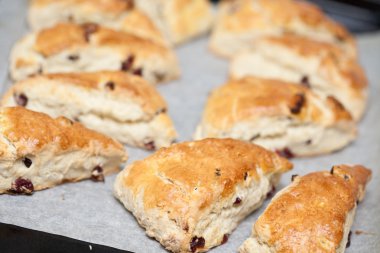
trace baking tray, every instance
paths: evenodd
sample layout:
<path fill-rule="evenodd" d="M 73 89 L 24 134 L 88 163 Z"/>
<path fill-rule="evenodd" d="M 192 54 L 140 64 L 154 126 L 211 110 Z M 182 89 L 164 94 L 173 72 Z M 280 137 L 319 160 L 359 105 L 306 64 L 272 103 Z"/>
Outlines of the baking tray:
<path fill-rule="evenodd" d="M 71 237 L 76 239 L 135 252 L 166 252 L 155 240 L 148 238 L 133 217 L 112 195 L 112 187 L 115 176 L 108 176 L 105 183 L 96 183 L 89 181 L 65 184 L 48 190 L 37 192 L 31 196 L 18 196 L 0 195 L 0 222 L 7 223 L 50 233 Z M 373 169 L 373 178 L 369 185 L 366 198 L 359 206 L 352 230 L 351 246 L 345 252 L 380 252 L 380 182 L 379 178 L 380 148 L 380 34 L 363 35 L 358 38 L 361 61 L 367 72 L 370 82 L 370 100 L 367 113 L 360 125 L 360 136 L 353 144 L 340 152 L 316 158 L 302 159 L 294 159 L 295 169 L 282 177 L 278 190 L 288 185 L 292 174 L 303 175 L 314 170 L 329 169 L 334 164 L 346 163 L 363 164 Z M 225 82 L 227 77 L 228 63 L 212 55 L 207 49 L 207 37 L 179 47 L 177 51 L 182 71 L 182 79 L 157 88 L 167 100 L 170 114 L 179 133 L 179 141 L 190 140 L 200 117 L 209 91 Z M 8 56 L 13 43 L 28 31 L 25 19 L 28 0 L 0 0 L 0 70 L 1 92 L 9 85 L 8 76 Z M 218 247 L 209 252 L 235 252 L 242 243 L 250 234 L 252 225 L 268 204 L 267 200 L 264 206 L 245 219 L 231 235 L 227 244 Z M 128 147 L 130 158 L 128 163 L 144 158 L 151 153 Z"/>

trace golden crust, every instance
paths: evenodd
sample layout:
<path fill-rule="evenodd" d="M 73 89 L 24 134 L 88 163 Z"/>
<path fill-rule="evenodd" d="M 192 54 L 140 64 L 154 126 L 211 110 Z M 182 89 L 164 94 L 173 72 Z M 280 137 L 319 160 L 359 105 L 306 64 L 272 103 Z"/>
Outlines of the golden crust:
<path fill-rule="evenodd" d="M 162 45 L 153 42 L 147 39 L 141 38 L 126 32 L 118 32 L 107 28 L 92 24 L 88 25 L 81 25 L 70 23 L 60 23 L 50 28 L 41 30 L 37 35 L 34 47 L 36 51 L 47 57 L 57 54 L 67 49 L 81 47 L 89 45 L 94 46 L 109 46 L 119 50 L 127 56 L 131 52 L 140 52 L 138 53 L 143 56 L 153 53 L 160 55 L 164 55 L 168 52 L 168 48 Z"/>
<path fill-rule="evenodd" d="M 274 247 L 277 253 L 294 252 L 334 252 L 339 247 L 343 237 L 344 228 L 347 214 L 355 207 L 356 203 L 360 198 L 359 192 L 362 190 L 364 193 L 365 186 L 371 177 L 371 171 L 361 166 L 352 166 L 342 165 L 340 166 L 334 166 L 331 172 L 320 172 L 312 173 L 302 177 L 296 177 L 293 184 L 278 194 L 258 220 L 254 226 L 254 232 L 259 238 L 260 242 L 268 244 L 269 247 Z"/>
<path fill-rule="evenodd" d="M 113 14 L 114 15 L 119 15 L 128 10 L 133 9 L 133 0 L 90 0 L 92 1 L 84 0 L 31 0 L 31 8 L 38 7 L 44 7 L 48 5 L 53 3 L 62 2 L 67 4 L 80 6 L 85 9 L 89 12 L 99 12 L 99 11 Z"/>
<path fill-rule="evenodd" d="M 333 80 L 335 75 L 336 71 L 344 78 L 346 83 L 352 88 L 357 90 L 361 94 L 363 89 L 367 88 L 368 82 L 364 71 L 355 58 L 349 57 L 345 51 L 333 44 L 325 42 L 316 41 L 303 37 L 291 35 L 285 35 L 280 37 L 267 37 L 260 40 L 260 42 L 281 46 L 289 49 L 306 58 L 311 57 L 321 57 L 321 72 L 326 76 L 328 80 Z"/>
<path fill-rule="evenodd" d="M 186 0 L 174 0 L 172 6 L 172 7 L 168 13 L 168 22 L 173 34 L 173 38 L 175 43 L 181 43 L 198 35 L 207 31 L 211 25 L 213 17 L 210 3 L 206 0 L 194 0 L 190 1 Z"/>
<path fill-rule="evenodd" d="M 279 26 L 285 29 L 291 27 L 293 22 L 300 22 L 310 27 L 325 29 L 335 36 L 340 40 L 353 40 L 353 39 L 349 32 L 342 26 L 328 18 L 317 6 L 304 1 L 286 0 L 276 1 L 278 0 L 260 0 L 256 1 L 248 0 L 231 0 L 223 2 L 225 10 L 229 15 L 224 16 L 223 23 L 226 28 L 232 32 L 237 32 L 252 29 L 264 29 L 268 27 Z M 258 6 L 260 8 L 254 8 Z"/>
<path fill-rule="evenodd" d="M 308 88 L 301 85 L 284 82 L 277 80 L 264 79 L 252 77 L 247 77 L 237 80 L 232 80 L 213 91 L 207 103 L 204 115 L 204 121 L 216 128 L 227 129 L 231 127 L 235 124 L 242 121 L 258 120 L 263 117 L 288 117 L 303 121 L 319 122 L 323 123 L 325 119 L 324 113 L 320 106 L 315 101 L 316 97 Z M 335 121 L 344 120 L 352 120 L 351 114 L 347 111 L 332 98 L 329 98 L 326 103 L 333 113 Z"/>
<path fill-rule="evenodd" d="M 152 85 L 140 77 L 119 71 L 111 72 L 113 71 L 103 71 L 99 72 L 66 73 L 50 74 L 41 75 L 24 80 L 13 86 L 24 85 L 27 87 L 35 83 L 40 82 L 55 81 L 68 86 L 77 86 L 92 89 L 107 91 L 107 93 L 114 97 L 130 98 L 141 106 L 146 113 L 150 114 L 154 114 L 158 112 L 167 110 L 167 105 L 164 99 Z M 112 84 L 112 89 L 106 86 Z"/>
<path fill-rule="evenodd" d="M 3 136 L 13 144 L 16 150 L 18 157 L 22 157 L 26 155 L 35 155 L 44 148 L 53 143 L 58 143 L 60 149 L 56 152 L 69 151 L 75 148 L 94 148 L 93 144 L 96 144 L 100 150 L 93 150 L 94 153 L 103 152 L 107 153 L 109 152 L 121 154 L 125 153 L 124 148 L 120 143 L 110 138 L 84 127 L 79 123 L 72 122 L 66 118 L 62 117 L 55 119 L 51 118 L 45 114 L 28 110 L 22 107 L 9 107 L 0 109 L 0 130 Z"/>
<path fill-rule="evenodd" d="M 286 172 L 292 168 L 292 164 L 284 158 L 253 144 L 231 139 L 205 139 L 200 141 L 175 144 L 168 148 L 163 148 L 144 160 L 135 162 L 124 170 L 122 177 L 123 186 L 129 188 L 135 196 L 143 191 L 143 199 L 145 209 L 159 208 L 170 212 L 169 216 L 173 218 L 178 217 L 184 217 L 196 219 L 202 209 L 206 208 L 219 199 L 228 197 L 234 193 L 236 186 L 244 181 L 245 173 L 257 180 L 259 179 L 257 169 L 261 168 L 264 174 Z M 217 169 L 220 176 L 215 174 Z"/>

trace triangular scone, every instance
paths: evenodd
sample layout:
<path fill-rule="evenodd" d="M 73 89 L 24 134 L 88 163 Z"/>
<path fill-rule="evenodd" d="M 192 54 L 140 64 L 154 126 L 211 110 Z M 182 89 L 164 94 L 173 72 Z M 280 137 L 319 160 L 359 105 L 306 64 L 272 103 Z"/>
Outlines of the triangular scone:
<path fill-rule="evenodd" d="M 38 30 L 50 27 L 63 22 L 72 22 L 80 24 L 87 23 L 97 23 L 116 30 L 122 30 L 159 43 L 168 44 L 167 40 L 150 18 L 143 12 L 134 7 L 133 1 L 123 0 L 49 0 L 31 0 L 28 14 L 28 19 L 30 27 L 34 30 Z"/>
<path fill-rule="evenodd" d="M 202 121 L 198 127 L 194 137 L 198 139 L 209 137 L 224 138 L 229 137 L 249 141 L 288 156 L 307 156 L 328 153 L 342 148 L 348 144 L 356 138 L 356 125 L 349 112 L 333 97 L 324 98 L 315 94 L 308 88 L 301 85 L 274 80 L 249 77 L 237 80 L 233 80 L 213 91 L 210 96 L 206 105 Z"/>
<path fill-rule="evenodd" d="M 333 167 L 331 171 L 311 173 L 305 176 L 292 176 L 293 183 L 275 195 L 272 201 L 253 227 L 252 235 L 239 249 L 239 253 L 277 253 L 316 252 L 327 253 L 334 252 L 341 253 L 345 251 L 358 202 L 362 200 L 365 194 L 365 187 L 371 177 L 371 171 L 361 166 L 353 166 L 342 165 Z"/>
<path fill-rule="evenodd" d="M 187 41 L 208 31 L 211 27 L 213 17 L 211 3 L 207 0 L 100 0 L 32 0 L 29 11 L 29 23 L 32 29 L 39 29 L 48 27 L 60 22 L 74 22 L 78 23 L 89 22 L 93 22 L 101 24 L 114 29 L 126 31 L 157 41 L 169 41 L 170 43 L 177 44 Z"/>
<path fill-rule="evenodd" d="M 173 124 L 167 113 L 167 104 L 155 88 L 140 77 L 121 72 L 95 72 L 93 73 L 82 73 L 48 74 L 29 78 L 13 85 L 4 96 L 1 102 L 2 106 L 24 106 L 29 109 L 46 113 L 54 117 L 62 115 L 74 121 L 78 121 L 89 128 L 105 134 L 129 145 L 152 149 L 168 146 L 175 140 L 176 134 Z"/>
<path fill-rule="evenodd" d="M 11 55 L 11 77 L 15 80 L 20 80 L 32 75 L 44 73 L 75 72 L 88 72 L 104 70 L 110 70 L 115 71 L 120 70 L 142 76 L 151 83 L 155 83 L 164 82 L 178 78 L 179 74 L 179 68 L 176 57 L 173 50 L 168 47 L 126 32 L 120 32 L 94 24 L 90 23 L 80 25 L 71 23 L 61 23 L 54 26 L 28 35 L 18 42 L 13 48 Z"/>
<path fill-rule="evenodd" d="M 236 228 L 240 221 L 256 209 L 260 207 L 267 195 L 277 183 L 282 173 L 286 172 L 292 168 L 292 164 L 274 153 L 253 144 L 231 139 L 205 139 L 200 141 L 175 144 L 167 148 L 161 149 L 151 156 L 141 161 L 137 161 L 125 168 L 117 177 L 114 187 L 114 194 L 136 218 L 140 225 L 146 229 L 146 233 L 157 240 L 167 249 L 173 252 L 205 252 L 211 248 L 227 242 L 228 236 Z"/>
<path fill-rule="evenodd" d="M 147 14 L 164 34 L 172 44 L 176 45 L 186 42 L 209 31 L 213 22 L 213 12 L 211 3 L 207 0 L 134 0 L 135 6 Z"/>
<path fill-rule="evenodd" d="M 320 42 L 296 36 L 287 35 L 279 37 L 267 37 L 259 40 L 253 44 L 252 50 L 243 52 L 236 56 L 231 63 L 230 74 L 232 78 L 240 78 L 249 75 L 266 78 L 277 79 L 302 84 L 308 86 L 314 91 L 324 96 L 332 95 L 338 99 L 351 113 L 356 120 L 360 119 L 366 107 L 367 97 L 368 82 L 363 69 L 356 60 L 348 56 L 344 50 L 330 43 Z"/>
<path fill-rule="evenodd" d="M 45 114 L 31 111 L 21 107 L 0 108 L 0 193 L 30 194 L 34 191 L 50 188 L 64 182 L 73 182 L 89 178 L 99 181 L 105 180 L 103 175 L 118 171 L 120 164 L 127 160 L 127 154 L 122 145 L 110 138 L 86 128 L 63 117 L 53 119 Z"/>
<path fill-rule="evenodd" d="M 210 46 L 211 50 L 219 55 L 226 57 L 234 56 L 238 51 L 249 48 L 256 39 L 265 36 L 280 36 L 286 34 L 294 34 L 300 36 L 308 37 L 315 40 L 329 42 L 337 45 L 343 48 L 347 54 L 355 58 L 357 54 L 356 42 L 353 37 L 344 27 L 327 17 L 317 6 L 305 1 L 291 0 L 225 0 L 220 4 L 217 17 L 210 41 Z"/>

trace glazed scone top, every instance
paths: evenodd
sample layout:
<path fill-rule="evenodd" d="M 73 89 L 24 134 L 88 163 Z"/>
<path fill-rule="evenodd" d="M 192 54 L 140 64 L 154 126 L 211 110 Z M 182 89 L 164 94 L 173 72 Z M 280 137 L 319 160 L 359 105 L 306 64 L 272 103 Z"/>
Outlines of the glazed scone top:
<path fill-rule="evenodd" d="M 138 9 L 134 8 L 134 4 L 133 0 L 61 0 L 32 0 L 29 12 L 29 22 L 31 27 L 36 30 L 49 27 L 61 22 L 68 22 L 66 21 L 77 23 L 94 22 L 120 30 L 134 34 L 166 45 L 167 41 L 153 22 L 145 13 Z M 59 16 L 58 12 L 64 8 L 67 14 Z"/>
<path fill-rule="evenodd" d="M 312 30 L 316 29 L 326 36 L 338 43 L 346 43 L 350 44 L 352 48 L 356 48 L 356 43 L 350 33 L 342 26 L 328 18 L 317 6 L 303 1 L 293 0 L 240 0 L 228 0 L 223 2 L 221 8 L 221 14 L 223 18 L 220 18 L 221 26 L 229 32 L 236 33 L 243 33 L 250 30 L 266 31 L 267 30 L 277 30 L 283 32 L 291 32 L 299 30 L 302 33 L 313 34 Z"/>
<path fill-rule="evenodd" d="M 253 229 L 253 234 L 257 236 L 260 241 L 275 249 L 277 253 L 304 252 L 334 252 L 340 245 L 343 235 L 346 218 L 348 212 L 353 209 L 357 201 L 363 197 L 366 183 L 371 179 L 371 171 L 361 166 L 351 166 L 342 165 L 333 167 L 332 172 L 315 172 L 302 177 L 295 177 L 293 184 L 275 197 L 264 213 L 260 216 Z"/>
<path fill-rule="evenodd" d="M 274 26 L 284 26 L 284 28 L 295 25 L 296 22 L 300 22 L 311 27 L 324 29 L 334 35 L 340 40 L 352 40 L 351 36 L 345 28 L 330 19 L 315 5 L 310 4 L 304 1 L 292 0 L 254 0 L 229 0 L 225 2 L 225 7 L 229 7 L 228 13 L 230 14 L 227 19 L 224 20 L 226 27 L 233 31 L 245 30 L 253 28 L 262 29 Z M 241 16 L 238 20 L 236 16 Z"/>
<path fill-rule="evenodd" d="M 247 183 L 246 180 L 259 180 L 258 167 L 266 174 L 285 172 L 292 168 L 292 164 L 284 158 L 253 144 L 231 139 L 205 139 L 200 141 L 175 144 L 168 148 L 163 148 L 144 160 L 135 162 L 123 171 L 121 181 L 124 187 L 128 188 L 136 196 L 143 193 L 143 201 L 145 210 L 157 208 L 169 213 L 169 217 L 191 217 L 196 219 L 203 209 L 207 209 L 213 203 L 224 198 L 230 197 L 235 191 L 236 185 Z"/>
<path fill-rule="evenodd" d="M 9 107 L 0 109 L 0 132 L 2 136 L 0 157 L 4 159 L 12 159 L 14 155 L 18 158 L 28 155 L 35 155 L 41 150 L 49 147 L 49 144 L 54 144 L 59 146 L 58 150 L 52 150 L 52 152 L 60 153 L 64 151 L 69 151 L 73 149 L 89 149 L 94 153 L 118 156 L 127 158 L 124 148 L 120 143 L 110 138 L 84 127 L 79 123 L 73 122 L 63 117 L 53 119 L 45 114 L 28 110 L 22 107 Z M 8 149 L 9 143 L 15 148 L 16 154 L 14 154 Z"/>
<path fill-rule="evenodd" d="M 126 11 L 131 10 L 134 6 L 133 0 L 90 0 L 92 1 L 84 0 L 31 0 L 31 7 L 43 7 L 48 5 L 54 3 L 60 2 L 72 5 L 77 5 L 77 6 L 85 9 L 88 13 L 95 12 L 104 12 L 108 14 L 119 15 Z"/>
<path fill-rule="evenodd" d="M 363 68 L 358 64 L 357 60 L 351 57 L 341 48 L 333 44 L 325 42 L 312 40 L 313 39 L 292 35 L 277 36 L 272 36 L 263 38 L 257 41 L 256 47 L 259 49 L 263 47 L 271 48 L 277 46 L 289 50 L 302 57 L 313 59 L 314 58 L 320 59 L 321 62 L 320 67 L 322 73 L 326 76 L 328 80 L 334 80 L 335 73 L 337 73 L 344 78 L 344 86 L 348 85 L 350 88 L 358 90 L 359 93 L 369 85 Z"/>
<path fill-rule="evenodd" d="M 55 82 L 69 86 L 101 91 L 118 100 L 131 100 L 141 106 L 144 112 L 150 118 L 154 116 L 155 114 L 167 111 L 167 105 L 164 99 L 154 87 L 146 81 L 140 77 L 120 71 L 103 71 L 99 72 L 66 73 L 54 74 L 48 74 L 36 76 L 22 81 L 13 86 L 16 91 L 18 86 L 24 86 L 27 91 L 27 87 L 36 84 L 50 82 L 48 81 Z"/>
<path fill-rule="evenodd" d="M 164 55 L 169 52 L 168 48 L 164 46 L 146 39 L 124 32 L 119 32 L 94 24 L 85 24 L 81 25 L 70 23 L 60 23 L 50 28 L 44 29 L 37 33 L 34 46 L 35 51 L 36 51 L 47 57 L 57 54 L 65 50 L 88 45 L 101 46 L 106 46 L 114 48 L 120 51 L 121 54 L 125 53 L 127 58 L 130 51 L 139 52 L 139 55 L 146 56 L 150 54 Z"/>
<path fill-rule="evenodd" d="M 259 120 L 264 117 L 287 117 L 307 122 L 314 122 L 322 124 L 330 125 L 342 120 L 352 121 L 352 117 L 337 100 L 332 97 L 323 100 L 312 93 L 310 89 L 301 85 L 274 80 L 251 77 L 247 77 L 237 80 L 231 80 L 226 84 L 218 88 L 212 92 L 208 100 L 203 117 L 203 123 L 211 124 L 214 128 L 227 129 L 237 123 L 246 121 Z"/>

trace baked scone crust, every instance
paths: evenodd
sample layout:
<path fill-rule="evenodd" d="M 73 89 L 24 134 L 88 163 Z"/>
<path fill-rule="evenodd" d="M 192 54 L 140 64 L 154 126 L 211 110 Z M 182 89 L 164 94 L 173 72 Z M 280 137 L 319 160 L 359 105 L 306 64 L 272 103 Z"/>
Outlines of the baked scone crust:
<path fill-rule="evenodd" d="M 167 37 L 170 42 L 176 45 L 186 42 L 209 31 L 213 22 L 213 15 L 212 6 L 210 2 L 206 0 L 194 0 L 190 1 L 186 0 L 135 0 L 136 7 L 147 14 Z"/>
<path fill-rule="evenodd" d="M 308 88 L 304 86 L 276 80 L 248 77 L 236 80 L 231 80 L 226 84 L 214 90 L 207 101 L 202 120 L 195 134 L 195 139 L 210 138 L 223 138 L 230 137 L 253 142 L 269 149 L 276 150 L 291 149 L 296 156 L 316 155 L 330 152 L 342 148 L 356 138 L 356 127 L 350 113 L 333 97 L 323 98 L 315 94 Z"/>
<path fill-rule="evenodd" d="M 371 177 L 371 171 L 361 166 L 340 165 L 333 167 L 331 171 L 311 173 L 305 176 L 295 176 L 292 184 L 277 194 L 264 212 L 258 219 L 253 228 L 252 237 L 245 242 L 239 250 L 244 253 L 253 252 L 344 252 L 347 241 L 348 233 L 352 224 L 357 203 L 364 198 L 366 185 Z"/>
<path fill-rule="evenodd" d="M 165 44 L 169 43 L 177 45 L 185 42 L 203 34 L 210 30 L 213 19 L 213 16 L 211 4 L 206 0 L 191 0 L 193 1 L 182 0 L 99 0 L 32 0 L 29 12 L 29 20 L 30 26 L 34 29 L 39 29 L 48 27 L 60 22 L 72 21 L 77 23 L 94 22 L 119 30 L 127 31 Z"/>
<path fill-rule="evenodd" d="M 85 128 L 81 124 L 73 122 L 63 117 L 53 119 L 45 114 L 31 111 L 20 107 L 3 107 L 0 111 L 0 161 L 0 193 L 8 192 L 16 179 L 20 177 L 25 177 L 32 181 L 34 185 L 34 190 L 39 190 L 51 187 L 57 184 L 68 181 L 72 182 L 92 177 L 93 169 L 99 166 L 103 167 L 100 172 L 106 174 L 117 171 L 120 164 L 126 160 L 127 156 L 126 152 L 121 144 L 110 138 L 98 133 Z M 31 164 L 27 166 L 22 164 L 25 158 L 31 159 Z"/>
<path fill-rule="evenodd" d="M 80 24 L 87 23 L 97 23 L 110 28 L 123 31 L 164 44 L 168 44 L 167 40 L 149 17 L 143 12 L 135 8 L 133 1 L 119 0 L 35 0 L 31 0 L 28 14 L 28 19 L 30 27 L 34 30 L 39 30 L 50 27 L 63 22 L 72 22 Z"/>
<path fill-rule="evenodd" d="M 362 67 L 358 64 L 357 60 L 348 56 L 346 52 L 339 47 L 330 43 L 315 41 L 310 39 L 292 35 L 284 35 L 286 36 L 268 37 L 260 39 L 253 43 L 252 50 L 240 54 L 233 59 L 230 69 L 230 74 L 232 78 L 241 78 L 247 75 L 251 75 L 266 78 L 277 79 L 311 86 L 311 89 L 325 96 L 331 95 L 337 98 L 352 114 L 355 119 L 359 120 L 363 114 L 366 106 L 368 89 L 368 81 Z"/>
<path fill-rule="evenodd" d="M 222 243 L 244 217 L 260 206 L 273 185 L 278 181 L 280 174 L 292 169 L 292 164 L 279 156 L 256 145 L 232 139 L 205 139 L 200 141 L 175 144 L 167 148 L 161 149 L 151 156 L 141 161 L 135 162 L 123 170 L 117 177 L 114 188 L 115 196 L 133 213 L 140 225 L 144 227 L 148 235 L 157 239 L 164 247 L 173 252 L 203 252 Z"/>
<path fill-rule="evenodd" d="M 217 54 L 226 57 L 230 57 L 240 50 L 246 48 L 256 39 L 260 37 L 269 35 L 276 36 L 290 33 L 311 38 L 315 40 L 325 41 L 339 45 L 349 54 L 353 57 L 357 56 L 356 42 L 350 33 L 342 26 L 328 18 L 317 6 L 304 1 L 290 0 L 226 0 L 221 3 L 211 37 L 210 46 L 211 50 Z"/>
<path fill-rule="evenodd" d="M 170 145 L 176 137 L 176 132 L 167 112 L 167 104 L 155 88 L 140 77 L 121 72 L 113 72 L 104 71 L 89 73 L 66 73 L 41 75 L 24 80 L 11 86 L 2 99 L 1 106 L 11 106 L 20 105 L 32 110 L 46 113 L 53 117 L 63 116 L 82 123 L 86 126 L 112 137 L 124 143 L 151 149 Z M 19 97 L 24 96 L 27 100 L 24 104 L 20 104 Z M 95 124 L 92 118 L 96 118 L 99 123 Z M 130 127 L 123 131 L 123 127 Z M 110 127 L 112 123 L 116 127 Z"/>
<path fill-rule="evenodd" d="M 179 74 L 179 68 L 175 54 L 171 49 L 161 44 L 124 32 L 120 32 L 94 24 L 84 24 L 80 25 L 71 23 L 61 23 L 51 27 L 31 34 L 25 37 L 16 44 L 11 53 L 11 77 L 15 80 L 20 80 L 32 75 L 43 73 L 76 72 L 81 71 L 90 72 L 104 70 L 121 70 L 143 76 L 147 80 L 152 83 L 164 82 L 178 78 Z"/>

